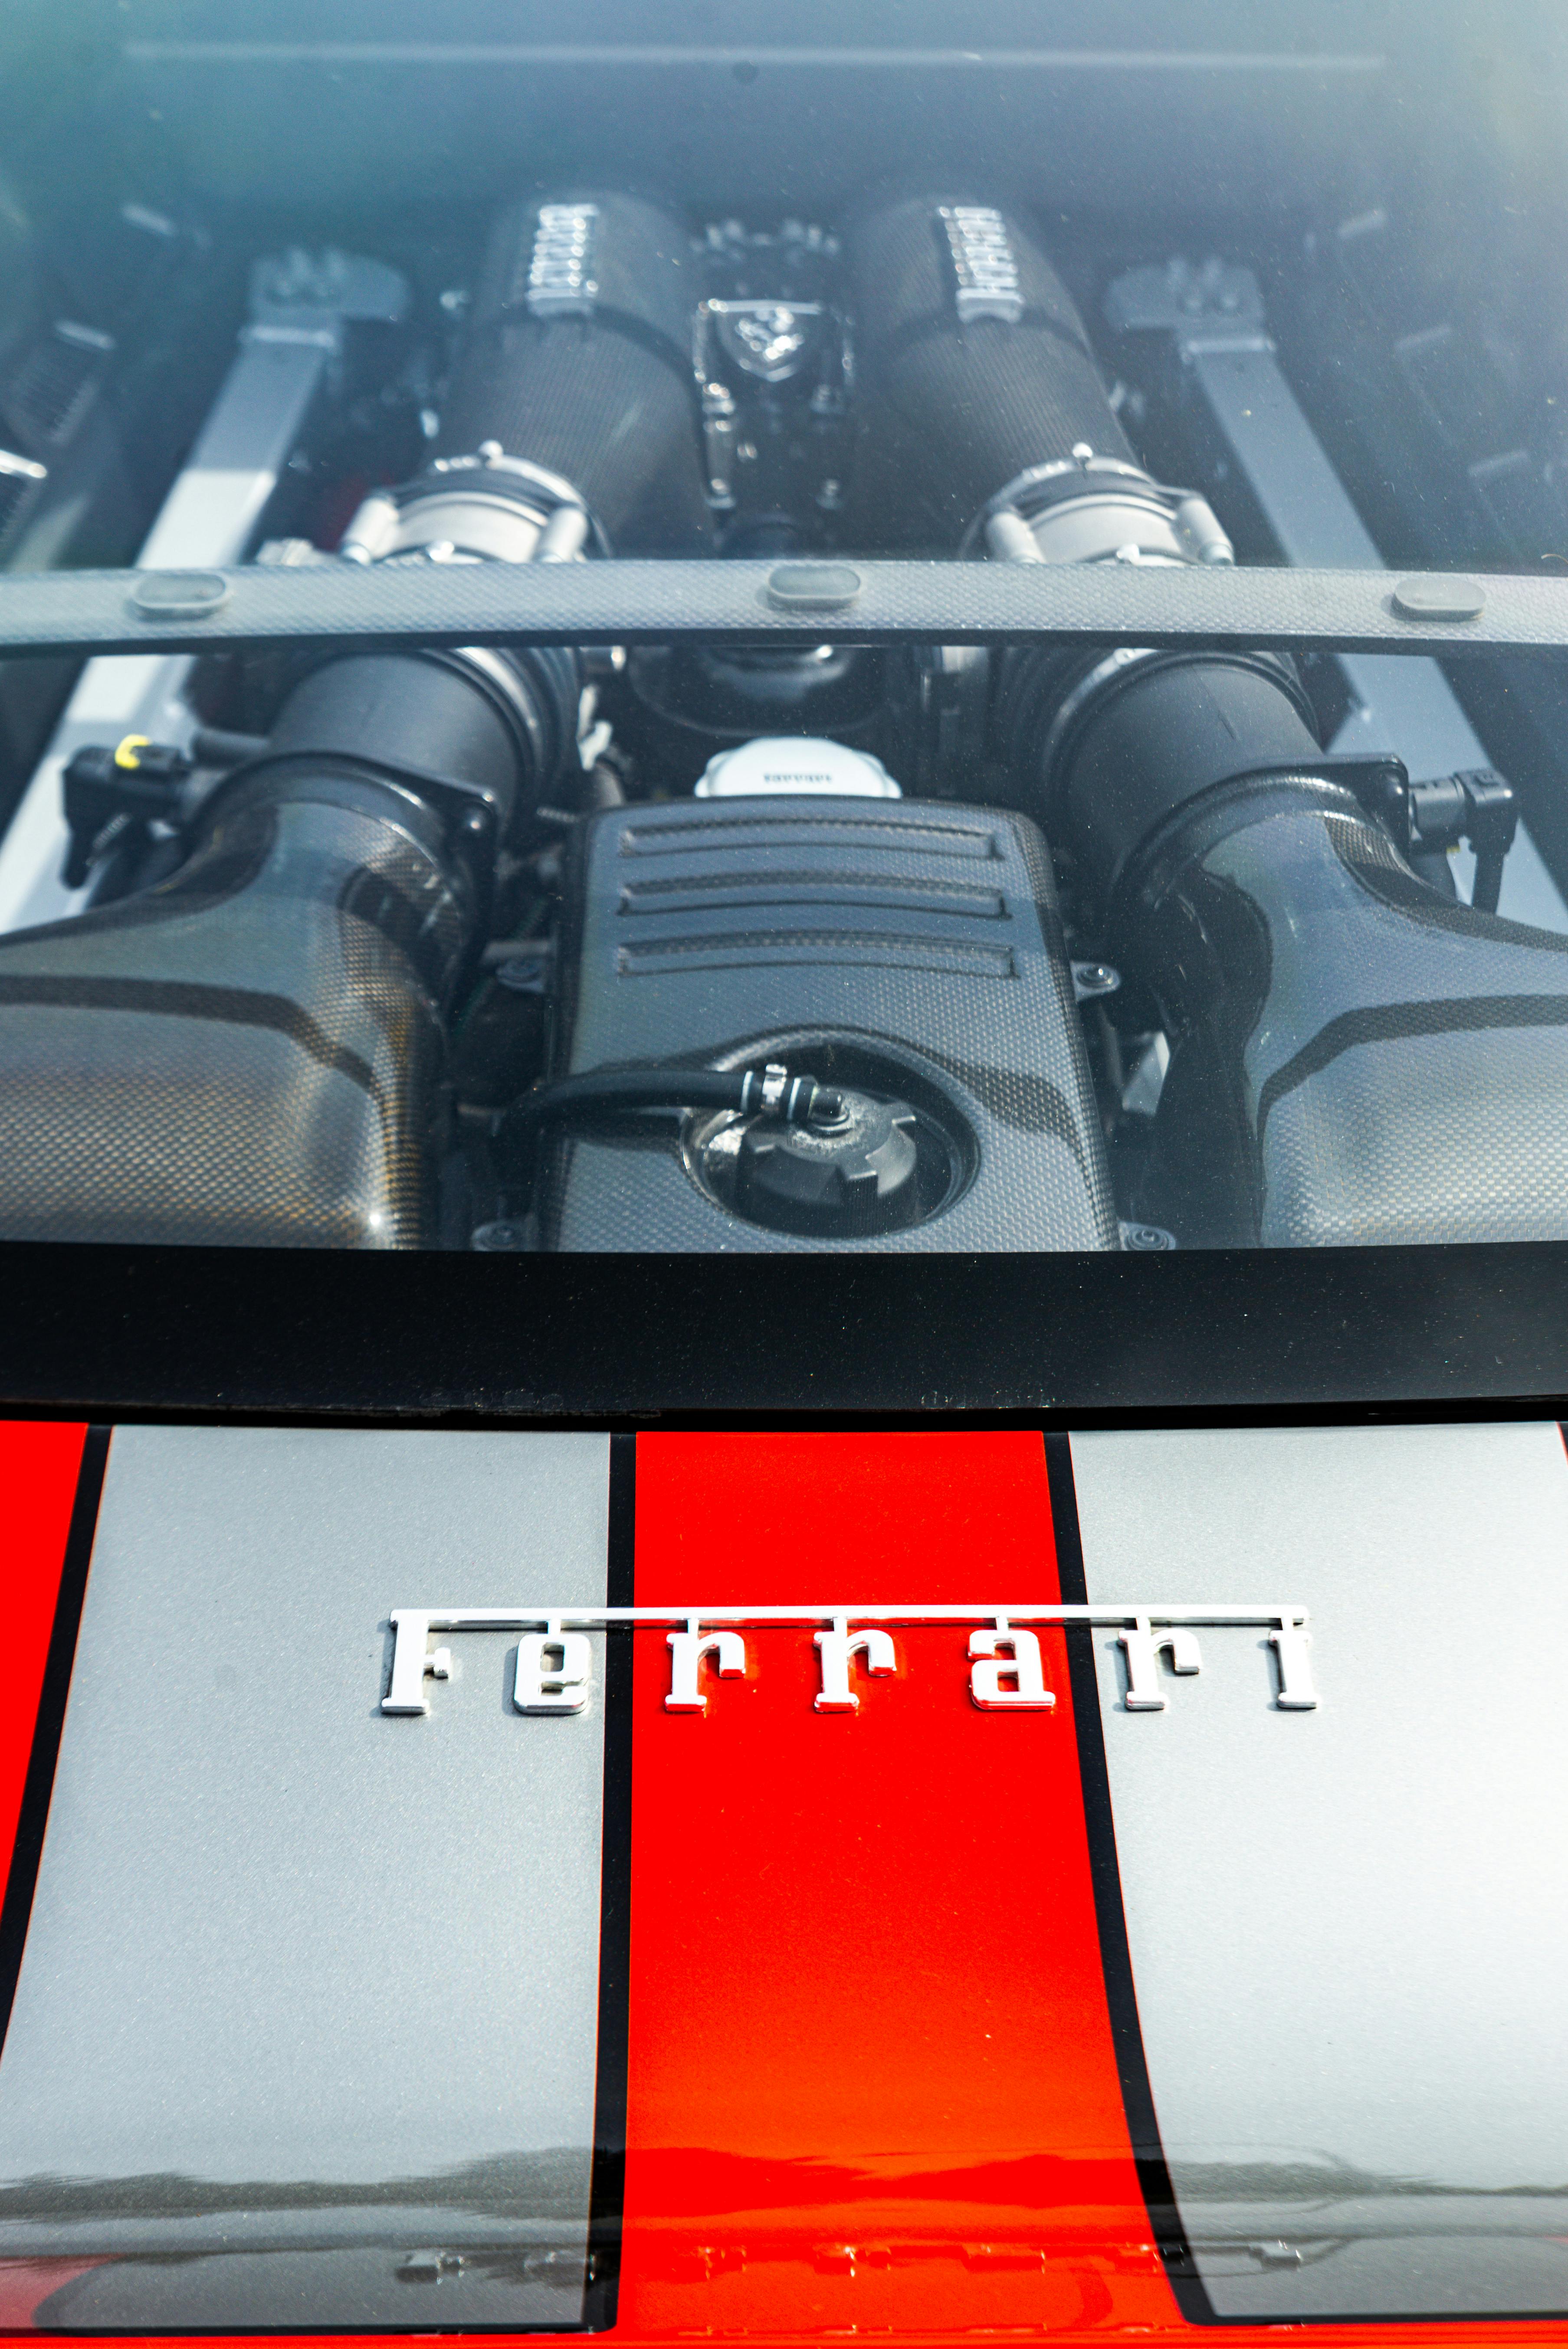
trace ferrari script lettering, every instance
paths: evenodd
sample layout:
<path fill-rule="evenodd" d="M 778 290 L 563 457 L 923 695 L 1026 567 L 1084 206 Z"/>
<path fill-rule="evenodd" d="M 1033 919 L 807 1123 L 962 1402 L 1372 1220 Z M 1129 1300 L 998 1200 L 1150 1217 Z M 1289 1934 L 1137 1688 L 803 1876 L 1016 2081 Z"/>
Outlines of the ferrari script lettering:
<path fill-rule="evenodd" d="M 673 1714 L 703 1714 L 723 1682 L 753 1676 L 758 1669 L 744 1630 L 811 1625 L 820 1679 L 813 1707 L 820 1713 L 854 1713 L 861 1703 L 860 1682 L 899 1675 L 901 1660 L 890 1626 L 967 1626 L 968 1697 L 981 1713 L 1052 1711 L 1057 1700 L 1047 1684 L 1037 1626 L 1114 1629 L 1124 1667 L 1123 1708 L 1130 1713 L 1158 1713 L 1168 1706 L 1162 1661 L 1175 1678 L 1198 1676 L 1203 1662 L 1195 1630 L 1203 1627 L 1264 1629 L 1274 1662 L 1274 1708 L 1284 1713 L 1315 1710 L 1318 1701 L 1310 1668 L 1307 1609 L 1295 1606 L 1253 1609 L 1143 1604 L 1125 1607 L 971 1605 L 712 1608 L 396 1609 L 391 1612 L 392 1661 L 381 1710 L 387 1715 L 418 1716 L 430 1712 L 429 1682 L 451 1680 L 456 1669 L 450 1645 L 430 1645 L 435 1633 L 517 1633 L 513 1707 L 527 1715 L 581 1714 L 590 1701 L 593 1668 L 592 1630 L 617 1632 L 640 1626 L 665 1627 L 671 1674 L 663 1709 Z"/>

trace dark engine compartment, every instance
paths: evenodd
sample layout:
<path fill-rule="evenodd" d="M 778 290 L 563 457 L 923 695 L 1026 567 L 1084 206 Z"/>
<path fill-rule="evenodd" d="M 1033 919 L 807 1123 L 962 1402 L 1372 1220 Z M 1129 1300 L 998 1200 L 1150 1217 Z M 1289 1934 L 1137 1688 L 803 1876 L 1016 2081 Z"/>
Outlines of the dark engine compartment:
<path fill-rule="evenodd" d="M 1568 776 L 1553 675 L 1445 677 L 1429 662 L 1029 646 L 707 643 L 674 631 L 665 645 L 213 657 L 131 680 L 92 663 L 53 731 L 7 680 L 15 812 L 0 848 L 0 1237 L 495 1250 L 1146 1249 L 1517 1239 L 1568 1236 Z M 177 463 L 139 462 L 167 491 L 141 562 L 403 564 L 766 559 L 778 602 L 828 614 L 856 558 L 1084 565 L 1541 560 L 1562 506 L 1555 408 L 1568 349 L 1514 295 L 1542 266 L 1557 184 L 1516 90 L 1477 102 L 1460 18 L 1346 48 L 1326 9 L 1261 51 L 1234 11 L 1134 11 L 1100 54 L 1067 42 L 1050 10 L 988 16 L 983 36 L 864 10 L 865 47 L 750 19 L 721 46 L 608 9 L 567 40 L 479 16 L 428 42 L 213 8 L 145 10 L 53 84 L 62 122 L 91 89 L 157 94 L 155 153 L 123 144 L 39 248 L 41 284 L 154 216 L 164 292 L 121 303 L 145 400 L 187 352 L 203 399 Z M 1452 129 L 1480 194 L 1461 248 L 1442 243 L 1445 191 L 1406 121 L 1413 93 Z M 277 143 L 264 172 L 212 138 L 242 88 Z M 112 336 L 98 357 L 129 447 L 139 413 Z M 248 286 L 230 373 L 211 323 Z M 243 518 L 222 523 L 218 478 L 252 483 Z M 14 132 L 12 171 L 67 203 Z M 393 171 L 394 84 L 418 101 Z M 1542 250 L 1506 225 L 1527 182 Z M 16 548 L 49 466 L 20 481 Z M 323 146 L 326 87 L 352 142 Z M 580 110 L 575 144 L 541 92 Z M 11 343 L 35 366 L 36 318 Z"/>

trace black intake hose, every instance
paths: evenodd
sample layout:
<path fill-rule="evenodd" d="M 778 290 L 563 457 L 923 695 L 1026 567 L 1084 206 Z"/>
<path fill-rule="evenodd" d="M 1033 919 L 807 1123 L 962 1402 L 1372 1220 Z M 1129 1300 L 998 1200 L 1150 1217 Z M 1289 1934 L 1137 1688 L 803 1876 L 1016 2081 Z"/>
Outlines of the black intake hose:
<path fill-rule="evenodd" d="M 1493 1240 L 1568 1236 L 1568 940 L 1445 900 L 1419 878 L 1324 753 L 1292 668 L 1274 657 L 1157 655 L 1131 648 L 1107 657 L 1029 650 L 1000 664 L 993 742 L 1057 849 L 1069 856 L 1097 949 L 1145 983 L 1172 1047 L 1137 1215 L 1191 1245 L 1299 1245 Z M 1072 301 L 1016 216 L 937 198 L 887 206 L 850 234 L 866 385 L 886 431 L 883 496 L 895 500 L 903 466 L 922 483 L 915 525 L 1011 560 L 1227 561 L 1229 548 L 1203 502 L 1141 476 L 1103 391 Z"/>
<path fill-rule="evenodd" d="M 1568 940 L 1448 900 L 1415 874 L 1387 833 L 1325 762 L 1285 679 L 1232 662 L 1164 657 L 1129 666 L 1108 683 L 1043 783 L 1057 837 L 1070 845 L 1102 917 L 1106 953 L 1150 984 L 1172 1048 L 1137 1213 L 1190 1245 L 1357 1245 L 1523 1239 L 1568 1237 Z"/>
<path fill-rule="evenodd" d="M 649 203 L 625 195 L 594 193 L 580 199 L 520 205 L 502 216 L 492 235 L 471 316 L 467 357 L 444 410 L 437 456 L 460 459 L 490 441 L 572 483 L 619 553 L 701 553 L 712 537 L 702 469 L 692 361 L 693 312 L 701 296 L 688 237 L 680 224 Z"/>
<path fill-rule="evenodd" d="M 1052 460 L 1070 461 L 1076 447 L 1132 466 L 1134 455 L 1108 404 L 1078 310 L 1048 262 L 1012 217 L 959 193 L 896 201 L 851 219 L 841 240 L 852 295 L 861 385 L 857 467 L 866 539 L 881 543 L 925 539 L 950 547 L 989 499 L 1022 472 Z"/>
<path fill-rule="evenodd" d="M 0 1237 L 384 1247 L 419 1246 L 431 1233 L 429 1171 L 448 1008 L 482 938 L 494 854 L 511 828 L 574 761 L 580 678 L 567 651 L 352 655 L 321 666 L 289 694 L 262 754 L 227 777 L 198 818 L 186 863 L 163 885 L 77 918 L 0 940 Z M 561 559 L 666 527 L 699 543 L 705 517 L 688 357 L 682 357 L 684 239 L 651 208 L 612 198 L 508 214 L 494 238 L 467 349 L 452 384 L 440 456 L 407 490 L 368 500 L 344 543 L 350 559 Z"/>

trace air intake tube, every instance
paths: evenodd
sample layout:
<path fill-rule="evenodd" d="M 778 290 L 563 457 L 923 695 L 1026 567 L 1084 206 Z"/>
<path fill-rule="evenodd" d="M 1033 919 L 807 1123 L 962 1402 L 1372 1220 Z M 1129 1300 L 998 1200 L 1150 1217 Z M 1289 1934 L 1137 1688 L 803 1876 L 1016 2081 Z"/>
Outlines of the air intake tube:
<path fill-rule="evenodd" d="M 1288 678 L 1238 661 L 1153 655 L 1095 678 L 1057 731 L 1024 721 L 1014 733 L 1023 771 L 1057 838 L 1071 848 L 1112 959 L 1147 978 L 1172 1049 L 1138 1213 L 1192 1245 L 1356 1245 L 1527 1239 L 1568 1235 L 1568 940 L 1447 900 L 1412 871 L 1388 832 L 1317 747 Z"/>
<path fill-rule="evenodd" d="M 1191 1245 L 1357 1245 L 1568 1237 L 1568 939 L 1447 901 L 1416 875 L 1356 774 L 1324 754 L 1294 671 L 1274 657 L 1159 654 L 1132 647 L 1107 657 L 1027 650 L 1006 657 L 994 682 L 993 745 L 1057 849 L 1073 863 L 1078 904 L 1099 949 L 1148 988 L 1171 1045 L 1137 1214 Z M 1011 561 L 1227 561 L 1231 552 L 1206 506 L 1141 474 L 1099 385 L 1072 302 L 1018 222 L 985 206 L 935 199 L 894 206 L 861 223 L 854 237 L 866 378 L 907 455 L 934 482 L 921 523 L 942 523 L 950 544 Z"/>
<path fill-rule="evenodd" d="M 678 224 L 649 203 L 626 195 L 601 195 L 520 205 L 502 214 L 492 233 L 471 312 L 464 359 L 449 391 L 431 468 L 404 492 L 372 496 L 350 526 L 342 551 L 360 561 L 430 548 L 514 560 L 571 556 L 585 546 L 601 553 L 699 554 L 711 544 L 692 367 L 692 313 L 697 299 L 687 238 Z"/>
<path fill-rule="evenodd" d="M 1134 550 L 1146 559 L 1230 561 L 1231 548 L 1202 498 L 1161 490 L 1140 467 L 1108 401 L 1077 307 L 1047 258 L 1010 215 L 957 194 L 901 201 L 864 212 L 845 230 L 844 253 L 852 285 L 863 392 L 858 462 L 865 537 L 882 543 L 914 542 L 1034 560 L 1085 560 Z"/>
<path fill-rule="evenodd" d="M 284 702 L 263 755 L 232 773 L 192 820 L 187 860 L 162 886 L 74 919 L 0 940 L 0 1237 L 382 1248 L 425 1245 L 435 1237 L 430 1176 L 447 1010 L 482 939 L 496 849 L 575 758 L 579 681 L 574 656 L 555 650 L 471 651 L 338 657 L 308 675 Z M 564 560 L 683 517 L 698 538 L 704 512 L 692 388 L 665 348 L 684 298 L 679 233 L 649 208 L 612 198 L 509 213 L 494 237 L 469 344 L 451 388 L 442 451 L 420 480 L 361 509 L 342 551 L 356 560 Z"/>

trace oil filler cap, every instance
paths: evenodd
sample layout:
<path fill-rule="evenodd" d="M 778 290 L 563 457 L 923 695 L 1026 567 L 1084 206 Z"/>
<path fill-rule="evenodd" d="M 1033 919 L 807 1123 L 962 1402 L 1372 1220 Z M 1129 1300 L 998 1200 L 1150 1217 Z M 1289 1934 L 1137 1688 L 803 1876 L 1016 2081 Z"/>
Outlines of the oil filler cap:
<path fill-rule="evenodd" d="M 776 794 L 844 796 L 896 799 L 902 796 L 900 786 L 874 755 L 830 740 L 809 737 L 763 737 L 715 755 L 694 788 L 696 799 L 718 799 Z"/>
<path fill-rule="evenodd" d="M 756 1120 L 742 1137 L 736 1170 L 735 1207 L 760 1225 L 824 1238 L 854 1238 L 905 1227 L 920 1218 L 917 1116 L 909 1104 L 841 1090 L 843 1114 L 834 1125 L 787 1125 L 771 1118 Z"/>

